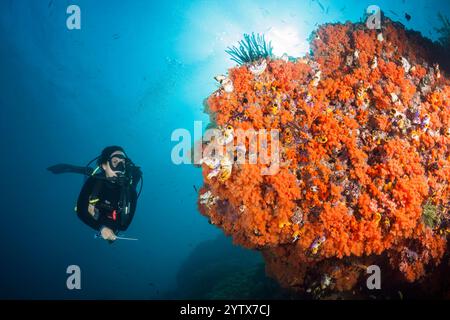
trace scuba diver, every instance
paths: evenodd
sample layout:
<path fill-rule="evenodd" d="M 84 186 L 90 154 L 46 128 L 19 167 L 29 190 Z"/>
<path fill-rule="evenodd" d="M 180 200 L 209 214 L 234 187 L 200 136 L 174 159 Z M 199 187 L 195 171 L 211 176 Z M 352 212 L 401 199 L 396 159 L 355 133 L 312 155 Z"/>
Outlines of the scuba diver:
<path fill-rule="evenodd" d="M 117 239 L 121 239 L 117 234 L 121 231 L 125 231 L 131 223 L 135 213 L 138 198 L 142 190 L 143 182 L 142 174 L 140 167 L 136 166 L 126 154 L 123 148 L 119 146 L 109 146 L 102 151 L 101 155 L 92 160 L 86 167 L 77 166 L 66 164 L 60 164 L 49 167 L 48 170 L 55 174 L 70 173 L 75 173 L 89 176 L 82 188 L 79 195 L 76 208 L 77 216 L 87 225 L 100 232 L 99 236 L 111 243 Z M 89 166 L 93 161 L 97 161 L 97 168 L 94 169 Z M 139 193 L 137 193 L 136 188 L 140 181 L 142 181 Z M 135 240 L 137 239 L 123 238 L 122 239 Z"/>

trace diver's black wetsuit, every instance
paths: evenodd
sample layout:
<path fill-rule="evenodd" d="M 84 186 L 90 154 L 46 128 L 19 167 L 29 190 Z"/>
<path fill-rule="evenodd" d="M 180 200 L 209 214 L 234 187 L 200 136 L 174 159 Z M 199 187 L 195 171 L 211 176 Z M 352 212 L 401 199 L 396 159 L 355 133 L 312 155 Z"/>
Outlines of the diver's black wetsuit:
<path fill-rule="evenodd" d="M 88 178 L 81 190 L 77 203 L 77 215 L 83 222 L 95 230 L 99 230 L 103 226 L 110 228 L 116 233 L 120 231 L 125 231 L 131 223 L 135 213 L 137 200 L 136 185 L 130 185 L 128 188 L 128 197 L 130 204 L 130 209 L 127 216 L 120 212 L 119 208 L 119 204 L 121 197 L 121 193 L 125 187 L 121 186 L 117 183 L 106 180 L 103 176 L 92 176 Z M 93 203 L 97 199 L 95 206 L 98 212 L 95 219 L 88 211 L 89 202 Z"/>

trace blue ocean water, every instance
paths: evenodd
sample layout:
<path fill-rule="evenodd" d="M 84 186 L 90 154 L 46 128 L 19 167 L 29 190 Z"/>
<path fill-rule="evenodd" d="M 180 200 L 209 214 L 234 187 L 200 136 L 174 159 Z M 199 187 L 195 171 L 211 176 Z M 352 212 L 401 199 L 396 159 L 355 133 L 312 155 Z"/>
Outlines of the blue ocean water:
<path fill-rule="evenodd" d="M 199 214 L 196 207 L 197 195 L 193 186 L 200 187 L 202 183 L 201 171 L 189 165 L 175 165 L 171 160 L 171 134 L 177 127 L 193 131 L 195 121 L 202 121 L 206 127 L 209 117 L 203 113 L 203 100 L 217 88 L 213 77 L 234 65 L 225 52 L 226 48 L 240 40 L 243 33 L 263 32 L 274 45 L 275 52 L 299 56 L 308 51 L 307 37 L 319 24 L 330 22 L 359 21 L 368 5 L 376 4 L 390 17 L 434 40 L 438 37 L 434 29 L 440 26 L 438 12 L 450 17 L 450 2 L 446 0 L 335 1 L 327 0 L 279 1 L 172 1 L 168 3 L 152 1 L 89 0 L 5 0 L 0 2 L 0 141 L 2 176 L 1 182 L 2 222 L 0 226 L 1 265 L 0 270 L 0 298 L 132 299 L 175 298 L 182 296 L 179 278 L 194 279 L 195 267 L 182 269 L 191 255 L 205 242 L 229 248 L 225 252 L 255 263 L 259 261 L 258 254 L 231 247 L 231 241 Z M 76 175 L 52 175 L 45 168 L 60 162 L 83 165 L 98 155 L 103 147 L 117 144 L 123 146 L 132 159 L 143 168 L 145 183 L 135 219 L 125 235 L 140 238 L 137 242 L 118 241 L 112 245 L 93 238 L 94 232 L 79 222 L 73 209 L 84 178 Z M 82 273 L 82 290 L 68 290 L 66 268 L 70 265 L 79 265 Z M 81 30 L 69 30 L 66 26 L 67 6 L 77 4 L 81 11 Z M 221 258 L 210 247 L 199 259 L 199 267 Z M 405 12 L 412 16 L 409 22 L 405 17 Z"/>

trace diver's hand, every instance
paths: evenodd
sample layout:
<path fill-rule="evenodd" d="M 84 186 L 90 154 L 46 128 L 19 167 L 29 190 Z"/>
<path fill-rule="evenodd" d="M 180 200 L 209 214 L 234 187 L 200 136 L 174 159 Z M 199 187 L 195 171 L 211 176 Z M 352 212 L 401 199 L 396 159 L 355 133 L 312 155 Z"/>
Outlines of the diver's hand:
<path fill-rule="evenodd" d="M 88 211 L 92 216 L 93 217 L 94 217 L 96 212 L 95 211 L 95 206 L 91 204 L 89 204 L 88 207 Z"/>
<path fill-rule="evenodd" d="M 99 216 L 99 212 L 97 208 L 94 205 L 90 204 L 88 206 L 88 213 L 96 220 L 98 220 Z"/>
<path fill-rule="evenodd" d="M 101 232 L 101 235 L 104 240 L 114 241 L 116 240 L 116 236 L 113 231 L 113 230 L 107 227 L 103 227 L 100 232 Z"/>

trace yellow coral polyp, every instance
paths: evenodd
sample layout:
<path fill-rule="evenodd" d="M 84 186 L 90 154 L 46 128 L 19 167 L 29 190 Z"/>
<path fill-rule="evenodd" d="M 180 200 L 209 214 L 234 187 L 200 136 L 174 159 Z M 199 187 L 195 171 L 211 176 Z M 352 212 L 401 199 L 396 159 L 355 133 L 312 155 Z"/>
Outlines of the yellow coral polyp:
<path fill-rule="evenodd" d="M 291 226 L 291 223 L 287 221 L 283 221 L 279 223 L 278 227 L 281 229 L 285 227 L 287 227 Z"/>
<path fill-rule="evenodd" d="M 390 181 L 384 185 L 383 188 L 384 191 L 388 191 L 392 190 L 393 184 L 393 183 L 394 182 Z"/>
<path fill-rule="evenodd" d="M 273 115 L 277 115 L 279 111 L 279 110 L 278 106 L 274 105 L 272 105 L 270 109 L 270 113 Z"/>
<path fill-rule="evenodd" d="M 263 89 L 264 85 L 264 84 L 260 82 L 256 82 L 254 85 L 255 92 L 256 91 L 261 91 Z"/>
<path fill-rule="evenodd" d="M 231 170 L 227 169 L 223 169 L 225 170 L 221 170 L 218 176 L 218 180 L 223 183 L 224 182 L 230 178 L 231 174 Z"/>
<path fill-rule="evenodd" d="M 328 141 L 328 138 L 324 135 L 320 135 L 322 136 L 318 136 L 316 139 L 319 143 L 324 144 Z"/>
<path fill-rule="evenodd" d="M 291 130 L 287 129 L 286 130 L 284 133 L 283 138 L 283 142 L 287 144 L 291 144 L 293 141 L 293 136 Z"/>
<path fill-rule="evenodd" d="M 382 216 L 378 211 L 375 215 L 375 221 L 376 225 L 378 225 L 382 218 Z"/>
<path fill-rule="evenodd" d="M 293 234 L 293 236 L 292 234 L 293 238 L 297 238 L 301 235 L 301 231 L 300 230 L 296 230 Z"/>

